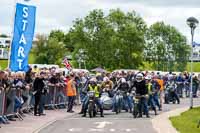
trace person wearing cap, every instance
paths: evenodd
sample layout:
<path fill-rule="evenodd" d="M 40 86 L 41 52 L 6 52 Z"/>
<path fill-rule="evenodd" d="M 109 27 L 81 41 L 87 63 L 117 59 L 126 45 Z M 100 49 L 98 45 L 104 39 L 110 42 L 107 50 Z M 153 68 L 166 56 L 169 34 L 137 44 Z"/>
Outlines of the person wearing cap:
<path fill-rule="evenodd" d="M 35 77 L 37 78 L 35 79 L 33 85 L 35 100 L 34 111 L 34 115 L 37 116 L 44 115 L 43 112 L 43 107 L 44 109 L 43 105 L 43 101 L 41 99 L 43 94 L 44 96 L 45 92 L 44 87 L 45 87 L 44 80 L 45 74 L 42 70 L 42 73 L 41 71 L 39 77 Z"/>
<path fill-rule="evenodd" d="M 37 65 L 34 65 L 33 69 L 32 67 L 32 72 L 37 73 L 39 72 L 39 69 Z"/>

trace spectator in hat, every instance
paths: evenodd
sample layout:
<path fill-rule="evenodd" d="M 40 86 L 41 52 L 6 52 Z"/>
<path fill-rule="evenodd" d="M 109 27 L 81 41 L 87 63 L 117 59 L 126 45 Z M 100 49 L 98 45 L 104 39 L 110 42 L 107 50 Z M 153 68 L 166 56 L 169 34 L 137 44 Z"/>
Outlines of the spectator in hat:
<path fill-rule="evenodd" d="M 33 70 L 32 68 L 32 72 L 37 73 L 39 72 L 39 69 L 37 65 L 34 65 Z"/>

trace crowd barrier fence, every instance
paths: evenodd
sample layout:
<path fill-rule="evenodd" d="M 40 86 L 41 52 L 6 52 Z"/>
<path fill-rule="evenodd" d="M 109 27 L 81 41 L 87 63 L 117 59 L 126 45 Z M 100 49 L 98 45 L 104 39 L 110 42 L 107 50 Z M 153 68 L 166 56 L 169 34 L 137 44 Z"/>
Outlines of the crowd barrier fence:
<path fill-rule="evenodd" d="M 16 116 L 21 120 L 23 120 L 23 116 L 19 114 L 22 112 L 25 113 L 29 113 L 33 114 L 33 109 L 35 101 L 34 93 L 32 88 L 26 89 L 22 89 L 14 87 L 11 87 L 7 89 L 3 88 L 0 88 L 0 121 L 1 123 L 7 121 L 7 118 L 11 117 Z M 44 96 L 42 100 L 43 100 L 44 106 L 47 109 L 55 109 L 66 108 L 67 103 L 67 99 L 65 87 L 49 86 L 48 85 L 47 91 Z M 78 102 L 79 96 L 79 92 L 78 95 L 77 100 Z"/>

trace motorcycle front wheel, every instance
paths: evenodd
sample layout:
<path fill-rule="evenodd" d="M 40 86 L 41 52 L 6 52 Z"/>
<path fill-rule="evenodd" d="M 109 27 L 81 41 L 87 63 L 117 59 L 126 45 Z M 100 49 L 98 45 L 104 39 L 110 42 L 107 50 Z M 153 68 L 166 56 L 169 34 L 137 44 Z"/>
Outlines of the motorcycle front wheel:
<path fill-rule="evenodd" d="M 89 103 L 88 108 L 89 117 L 91 118 L 94 117 L 94 104 L 93 103 Z"/>

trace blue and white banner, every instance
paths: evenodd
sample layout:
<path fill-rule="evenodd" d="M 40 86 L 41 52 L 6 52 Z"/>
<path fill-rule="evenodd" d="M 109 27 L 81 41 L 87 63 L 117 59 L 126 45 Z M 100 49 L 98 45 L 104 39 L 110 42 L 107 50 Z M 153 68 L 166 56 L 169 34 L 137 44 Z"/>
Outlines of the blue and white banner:
<path fill-rule="evenodd" d="M 26 71 L 29 69 L 28 64 L 28 57 L 30 50 L 32 46 L 33 36 L 34 36 L 35 22 L 36 7 L 34 6 L 26 5 L 18 3 L 16 5 L 16 9 L 14 25 L 14 30 L 12 42 L 11 47 L 10 64 L 9 68 L 10 66 L 11 71 Z"/>

